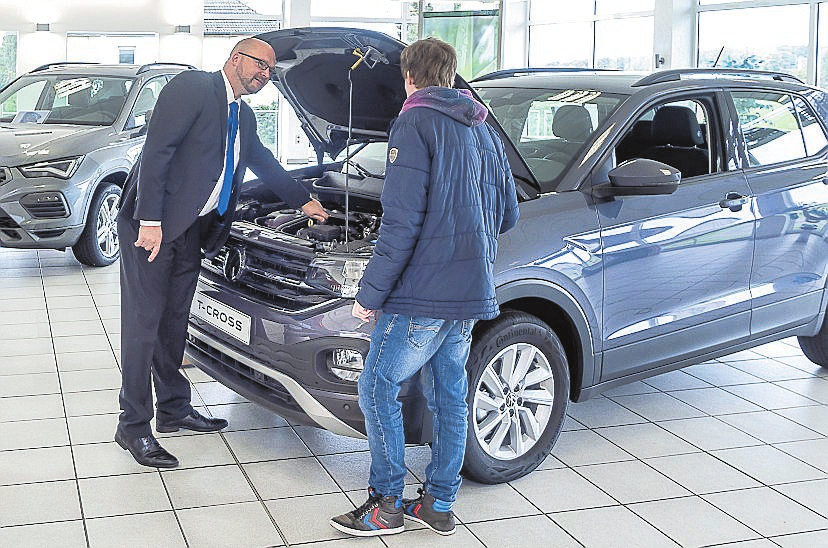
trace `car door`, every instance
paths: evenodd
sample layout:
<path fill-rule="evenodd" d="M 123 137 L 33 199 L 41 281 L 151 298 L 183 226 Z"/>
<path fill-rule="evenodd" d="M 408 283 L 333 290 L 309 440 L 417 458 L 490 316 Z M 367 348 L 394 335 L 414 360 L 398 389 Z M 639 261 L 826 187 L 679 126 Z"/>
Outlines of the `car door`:
<path fill-rule="evenodd" d="M 751 334 L 755 337 L 809 322 L 819 313 L 828 259 L 825 238 L 828 222 L 828 163 L 826 156 L 828 141 L 821 123 L 805 98 L 788 92 L 760 89 L 731 90 L 732 104 L 741 129 L 741 147 L 744 157 L 746 177 L 755 197 L 755 210 L 757 218 L 756 249 L 750 287 L 753 299 Z"/>
<path fill-rule="evenodd" d="M 602 381 L 618 378 L 746 340 L 749 334 L 750 308 L 749 282 L 754 241 L 754 225 L 749 186 L 734 160 L 735 149 L 724 136 L 731 133 L 727 107 L 723 108 L 721 93 L 709 92 L 666 99 L 646 106 L 634 119 L 593 178 L 593 184 L 605 183 L 610 167 L 630 158 L 650 158 L 676 167 L 685 173 L 676 191 L 670 195 L 616 196 L 598 204 L 605 291 L 602 334 L 603 350 Z"/>

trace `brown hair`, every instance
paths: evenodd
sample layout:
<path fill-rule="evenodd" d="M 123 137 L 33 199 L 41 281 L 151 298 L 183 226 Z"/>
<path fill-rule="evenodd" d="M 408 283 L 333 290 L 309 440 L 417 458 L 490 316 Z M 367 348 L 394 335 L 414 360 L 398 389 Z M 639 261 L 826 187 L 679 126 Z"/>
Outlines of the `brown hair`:
<path fill-rule="evenodd" d="M 415 42 L 406 47 L 401 54 L 400 64 L 403 78 L 410 76 L 413 80 L 415 87 L 420 88 L 435 86 L 452 87 L 457 69 L 457 54 L 453 46 L 437 38 L 429 37 Z"/>

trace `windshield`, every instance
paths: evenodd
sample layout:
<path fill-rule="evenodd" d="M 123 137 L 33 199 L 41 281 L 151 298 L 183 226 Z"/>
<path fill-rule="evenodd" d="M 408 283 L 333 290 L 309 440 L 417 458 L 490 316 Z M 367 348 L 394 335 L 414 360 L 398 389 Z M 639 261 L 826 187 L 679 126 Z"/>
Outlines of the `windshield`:
<path fill-rule="evenodd" d="M 476 90 L 482 99 L 490 108 L 508 136 L 513 142 L 545 192 L 554 189 L 566 168 L 592 139 L 594 132 L 627 96 L 593 90 L 571 89 L 538 89 L 491 87 L 481 87 Z"/>
<path fill-rule="evenodd" d="M 126 96 L 134 80 L 127 78 L 67 75 L 33 75 L 20 78 L 0 93 L 0 122 L 13 123 L 71 124 L 84 125 L 107 126 L 113 124 L 124 104 Z"/>

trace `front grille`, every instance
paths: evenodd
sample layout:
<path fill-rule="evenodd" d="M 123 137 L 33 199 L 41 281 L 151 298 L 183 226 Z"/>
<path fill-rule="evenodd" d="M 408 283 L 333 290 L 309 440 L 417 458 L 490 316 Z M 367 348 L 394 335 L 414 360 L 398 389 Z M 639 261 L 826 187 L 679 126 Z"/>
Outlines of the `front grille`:
<path fill-rule="evenodd" d="M 313 252 L 301 249 L 292 250 L 281 247 L 266 247 L 247 242 L 232 236 L 225 246 L 215 258 L 202 260 L 202 267 L 224 278 L 226 284 L 247 296 L 285 312 L 298 312 L 337 299 L 331 295 L 313 288 L 304 283 L 304 278 L 313 257 Z M 243 251 L 245 259 L 242 273 L 236 276 L 226 268 L 229 254 Z"/>
<path fill-rule="evenodd" d="M 246 365 L 216 349 L 192 335 L 188 335 L 188 352 L 198 361 L 208 360 L 234 372 L 238 375 L 256 383 L 268 389 L 269 393 L 278 400 L 284 406 L 297 411 L 304 412 L 286 388 L 276 380 Z"/>
<path fill-rule="evenodd" d="M 63 229 L 53 229 L 51 230 L 43 230 L 35 231 L 34 233 L 37 237 L 42 239 L 47 238 L 54 238 L 63 235 L 66 231 Z"/>
<path fill-rule="evenodd" d="M 0 208 L 0 229 L 16 229 L 21 228 L 4 210 Z"/>

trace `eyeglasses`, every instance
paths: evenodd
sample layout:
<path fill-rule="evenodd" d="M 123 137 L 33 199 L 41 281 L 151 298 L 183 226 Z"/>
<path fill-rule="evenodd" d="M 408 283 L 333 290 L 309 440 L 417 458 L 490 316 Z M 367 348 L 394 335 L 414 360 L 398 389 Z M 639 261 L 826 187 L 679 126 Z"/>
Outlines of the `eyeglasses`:
<path fill-rule="evenodd" d="M 262 71 L 267 71 L 271 73 L 275 72 L 275 66 L 271 66 L 264 60 L 246 53 L 242 52 L 236 52 L 255 61 L 258 68 Z"/>

